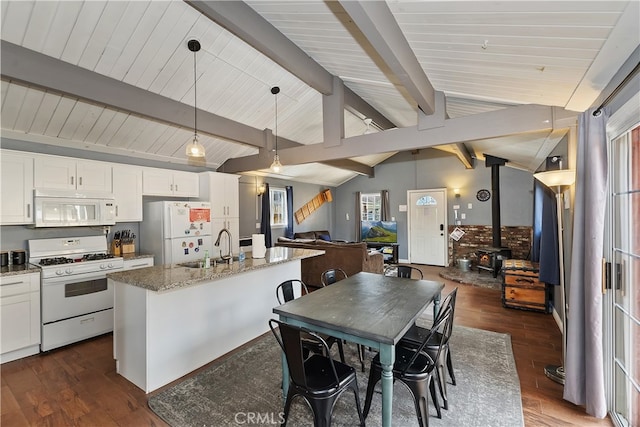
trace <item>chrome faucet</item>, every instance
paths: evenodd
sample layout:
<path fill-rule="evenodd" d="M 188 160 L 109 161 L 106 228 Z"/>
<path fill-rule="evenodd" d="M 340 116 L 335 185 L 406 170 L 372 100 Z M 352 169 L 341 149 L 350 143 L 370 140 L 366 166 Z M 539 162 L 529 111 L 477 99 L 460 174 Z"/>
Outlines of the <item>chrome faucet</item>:
<path fill-rule="evenodd" d="M 214 245 L 219 248 L 222 234 L 226 233 L 228 237 L 228 245 L 229 251 L 227 255 L 223 256 L 222 254 L 222 250 L 220 250 L 220 256 L 222 260 L 225 260 L 232 264 L 233 259 L 232 254 L 232 237 L 228 229 L 224 228 L 222 229 L 221 229 L 218 235 Z"/>

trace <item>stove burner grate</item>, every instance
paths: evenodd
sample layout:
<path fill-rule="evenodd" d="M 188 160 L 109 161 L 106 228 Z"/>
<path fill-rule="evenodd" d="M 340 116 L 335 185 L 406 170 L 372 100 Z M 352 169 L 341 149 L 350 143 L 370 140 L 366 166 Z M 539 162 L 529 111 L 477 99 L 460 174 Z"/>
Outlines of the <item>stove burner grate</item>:
<path fill-rule="evenodd" d="M 54 257 L 48 258 L 44 258 L 39 261 L 39 265 L 46 266 L 65 264 L 78 262 L 93 261 L 102 260 L 107 259 L 114 258 L 114 254 L 100 253 L 95 254 L 88 254 L 84 255 L 80 258 Z"/>
<path fill-rule="evenodd" d="M 88 261 L 101 260 L 113 258 L 115 256 L 112 254 L 103 253 L 99 253 L 97 254 L 88 254 L 83 256 L 81 260 L 84 261 Z"/>
<path fill-rule="evenodd" d="M 52 265 L 64 264 L 68 263 L 72 263 L 75 261 L 74 260 L 70 258 L 60 257 L 55 257 L 53 258 L 44 258 L 40 260 L 39 265 L 47 266 Z"/>

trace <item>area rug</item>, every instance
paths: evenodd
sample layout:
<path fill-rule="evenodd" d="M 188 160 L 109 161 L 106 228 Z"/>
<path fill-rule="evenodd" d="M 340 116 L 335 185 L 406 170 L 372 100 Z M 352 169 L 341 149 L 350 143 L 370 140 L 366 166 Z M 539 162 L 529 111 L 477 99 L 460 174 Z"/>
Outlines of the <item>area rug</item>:
<path fill-rule="evenodd" d="M 273 336 L 267 333 L 253 344 L 222 361 L 149 398 L 149 407 L 160 417 L 173 427 L 209 427 L 245 425 L 260 426 L 280 425 L 283 403 L 280 386 L 282 378 L 280 350 Z M 442 410 L 442 419 L 438 419 L 432 402 L 430 402 L 429 426 L 482 426 L 519 427 L 524 425 L 522 412 L 520 388 L 509 335 L 464 327 L 456 326 L 450 343 L 457 385 L 448 384 L 449 410 Z M 412 398 L 403 384 L 396 382 L 394 388 L 392 426 L 414 426 L 418 424 Z M 358 422 L 353 393 L 347 391 L 338 399 L 332 417 L 332 426 L 357 426 Z M 313 426 L 313 420 L 310 409 L 302 399 L 297 398 L 292 406 L 288 426 Z M 360 371 L 356 346 L 348 343 L 345 347 L 345 356 L 351 365 L 358 368 L 357 379 L 363 407 L 368 377 L 368 365 L 364 373 Z M 381 426 L 381 394 L 379 383 L 366 422 L 370 426 Z M 367 351 L 367 359 L 371 359 L 375 353 Z"/>

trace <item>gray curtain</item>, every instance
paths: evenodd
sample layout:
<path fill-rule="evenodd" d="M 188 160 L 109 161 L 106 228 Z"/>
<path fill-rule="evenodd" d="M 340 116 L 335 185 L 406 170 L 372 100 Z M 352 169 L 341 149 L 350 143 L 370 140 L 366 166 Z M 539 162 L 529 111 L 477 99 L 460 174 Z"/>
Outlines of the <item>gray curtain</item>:
<path fill-rule="evenodd" d="M 265 191 L 262 195 L 261 211 L 261 221 L 260 232 L 265 235 L 265 246 L 268 248 L 272 247 L 272 240 L 270 220 L 271 220 L 270 205 L 270 193 L 269 184 L 265 182 Z"/>
<path fill-rule="evenodd" d="M 361 242 L 361 216 L 362 218 L 361 209 L 361 192 L 356 192 L 355 205 L 355 216 L 354 220 L 355 226 L 355 242 Z"/>
<path fill-rule="evenodd" d="M 293 186 L 286 186 L 287 205 L 288 221 L 287 226 L 285 232 L 285 237 L 293 239 L 294 235 L 294 231 L 293 230 L 294 226 L 293 221 L 294 221 L 293 200 Z"/>
<path fill-rule="evenodd" d="M 389 191 L 387 190 L 382 190 L 381 193 L 381 220 L 384 221 L 390 221 L 391 217 L 390 215 L 389 196 Z"/>
<path fill-rule="evenodd" d="M 563 398 L 575 404 L 585 406 L 587 414 L 603 419 L 607 413 L 607 405 L 605 395 L 603 346 L 602 341 L 602 296 L 601 287 L 602 267 L 608 170 L 607 161 L 606 123 L 610 112 L 605 107 L 599 117 L 593 117 L 593 108 L 581 114 L 578 121 L 578 140 L 576 170 L 576 185 L 571 272 L 568 294 L 569 300 L 567 342 L 567 353 L 565 359 L 565 370 L 566 376 Z"/>

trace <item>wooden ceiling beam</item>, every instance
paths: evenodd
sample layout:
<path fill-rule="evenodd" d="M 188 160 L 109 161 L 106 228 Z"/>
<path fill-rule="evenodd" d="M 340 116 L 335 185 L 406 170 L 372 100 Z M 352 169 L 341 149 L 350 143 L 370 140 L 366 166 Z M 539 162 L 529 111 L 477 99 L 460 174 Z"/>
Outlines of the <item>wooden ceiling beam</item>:
<path fill-rule="evenodd" d="M 435 99 L 435 90 L 426 75 L 393 15 L 386 2 L 374 1 L 364 1 L 340 0 L 339 2 L 376 52 L 388 67 L 394 75 L 395 79 L 390 79 L 399 81 L 403 87 L 417 104 L 418 108 L 426 114 L 431 114 L 436 110 Z"/>

